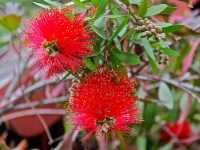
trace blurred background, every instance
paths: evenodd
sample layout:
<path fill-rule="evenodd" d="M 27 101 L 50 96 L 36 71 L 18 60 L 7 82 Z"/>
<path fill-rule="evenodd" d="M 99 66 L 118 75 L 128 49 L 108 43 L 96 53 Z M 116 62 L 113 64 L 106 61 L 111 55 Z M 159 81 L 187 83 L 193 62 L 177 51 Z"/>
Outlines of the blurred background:
<path fill-rule="evenodd" d="M 23 39 L 23 32 L 29 19 L 43 9 L 32 2 L 44 4 L 45 2 L 41 0 L 0 0 L 0 150 L 8 150 L 12 149 L 21 150 L 32 149 L 47 150 L 51 149 L 60 150 L 67 150 L 73 147 L 74 150 L 94 150 L 98 149 L 97 142 L 94 137 L 90 138 L 86 143 L 80 140 L 87 134 L 83 132 L 77 132 L 71 124 L 68 118 L 66 107 L 70 86 L 73 78 L 70 76 L 61 81 L 59 76 L 49 80 L 42 78 L 42 72 L 38 72 L 33 64 L 32 59 L 31 50 L 26 48 L 26 44 Z M 176 48 L 179 53 L 176 57 L 169 60 L 168 66 L 162 66 L 158 74 L 152 75 L 148 70 L 147 63 L 130 69 L 130 73 L 137 73 L 135 77 L 138 81 L 138 87 L 137 94 L 140 100 L 138 103 L 141 113 L 142 123 L 133 127 L 135 128 L 128 134 L 118 134 L 109 139 L 109 148 L 113 150 L 117 149 L 124 150 L 169 150 L 173 149 L 188 150 L 200 150 L 200 56 L 200 47 L 199 49 L 200 39 L 199 35 L 200 27 L 200 4 L 198 0 L 194 1 L 180 0 L 161 0 L 164 2 L 176 6 L 176 10 L 166 19 L 172 23 L 179 23 L 185 25 L 184 29 L 178 32 L 175 37 L 179 40 L 176 44 Z M 58 1 L 46 1 L 46 3 L 59 2 L 63 5 L 69 1 L 62 0 Z M 161 1 L 154 0 L 153 3 L 160 3 Z"/>
<path fill-rule="evenodd" d="M 46 150 L 56 146 L 60 140 L 62 140 L 64 132 L 67 132 L 70 128 L 70 124 L 65 122 L 63 117 L 66 113 L 63 103 L 67 101 L 68 87 L 72 81 L 70 79 L 59 82 L 59 79 L 41 80 L 40 75 L 38 75 L 32 62 L 30 50 L 26 48 L 26 44 L 23 40 L 23 31 L 29 19 L 42 8 L 34 4 L 33 1 L 25 0 L 1 0 L 0 3 L 0 73 L 0 112 L 1 116 L 0 123 L 0 149 L 3 150 L 16 148 L 20 150 L 27 149 L 37 148 L 42 150 Z M 36 2 L 42 2 L 41 0 Z"/>

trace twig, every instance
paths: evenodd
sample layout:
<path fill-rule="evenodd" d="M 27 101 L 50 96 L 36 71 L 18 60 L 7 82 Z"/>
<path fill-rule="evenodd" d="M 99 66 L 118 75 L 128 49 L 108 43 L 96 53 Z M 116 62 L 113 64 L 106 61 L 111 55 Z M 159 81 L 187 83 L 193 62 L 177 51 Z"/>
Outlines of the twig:
<path fill-rule="evenodd" d="M 96 136 L 99 146 L 99 150 L 108 150 L 107 138 L 105 133 L 102 133 L 100 130 L 96 132 Z"/>
<path fill-rule="evenodd" d="M 191 100 L 192 97 L 191 96 L 187 94 L 187 96 L 186 94 L 187 98 L 181 111 L 178 121 L 179 124 L 183 124 L 183 122 L 187 119 L 187 115 L 188 116 L 190 112 L 192 102 L 191 104 L 191 102 L 192 98 Z"/>
<path fill-rule="evenodd" d="M 12 48 L 17 55 L 19 60 L 23 58 L 22 57 L 20 51 L 20 50 L 16 45 L 14 41 L 16 37 L 19 37 L 13 33 L 12 34 L 10 44 Z"/>
<path fill-rule="evenodd" d="M 177 137 L 168 127 L 162 126 L 162 128 L 172 139 L 172 143 L 179 143 L 177 144 L 181 145 L 181 143 Z"/>
<path fill-rule="evenodd" d="M 15 89 L 17 86 L 20 79 L 20 77 L 23 73 L 26 68 L 27 65 L 29 60 L 31 59 L 29 58 L 33 55 L 32 54 L 28 54 L 27 58 L 23 61 L 22 58 L 22 54 L 21 56 L 20 50 L 17 46 L 16 48 L 16 45 L 14 41 L 14 39 L 16 35 L 12 34 L 11 40 L 10 43 L 12 48 L 16 53 L 18 57 L 18 66 L 17 70 L 19 70 L 19 71 L 16 75 L 12 83 L 13 84 L 10 84 L 5 94 L 5 99 L 9 99 L 9 98 L 12 94 L 12 93 Z M 22 66 L 20 69 L 20 65 L 22 62 Z"/>
<path fill-rule="evenodd" d="M 128 13 L 129 12 L 125 4 L 124 5 L 121 1 L 117 0 L 114 0 L 114 1 L 120 8 L 123 12 Z"/>
<path fill-rule="evenodd" d="M 39 114 L 38 113 L 35 108 L 35 107 L 31 105 L 31 109 L 36 112 L 37 113 L 35 113 L 39 120 L 44 129 L 49 141 L 49 144 L 53 143 L 53 139 L 48 127 L 48 126 L 45 121 L 43 117 Z M 31 102 L 27 96 L 26 95 L 25 99 L 29 105 Z"/>
<path fill-rule="evenodd" d="M 62 135 L 58 137 L 53 139 L 53 143 L 52 141 L 51 145 L 59 141 L 63 140 L 64 136 L 65 135 Z"/>
<path fill-rule="evenodd" d="M 16 88 L 20 79 L 20 78 L 24 71 L 26 67 L 28 60 L 29 62 L 29 57 L 23 62 L 22 66 L 19 71 L 16 75 L 14 79 L 10 85 L 7 89 L 7 90 L 4 97 L 5 97 L 6 100 L 4 101 L 8 101 L 8 100 L 12 94 L 12 93 Z"/>
<path fill-rule="evenodd" d="M 22 66 L 14 79 L 10 84 L 6 91 L 5 96 L 4 94 L 4 99 L 1 100 L 1 103 L 5 104 L 3 105 L 6 106 L 8 108 L 12 107 L 13 105 L 13 101 L 12 103 L 11 98 L 13 95 L 14 90 L 16 89 L 18 84 L 21 77 L 21 76 L 26 68 L 27 64 L 29 60 L 32 55 L 30 55 L 32 54 L 28 55 L 24 62 L 22 61 L 20 62 L 23 62 Z M 0 116 L 2 113 L 2 111 L 0 111 Z"/>
<path fill-rule="evenodd" d="M 162 82 L 165 82 L 179 88 L 188 93 L 189 94 L 194 98 L 200 103 L 200 97 L 198 96 L 195 93 L 193 93 L 193 90 L 196 89 L 196 87 L 194 87 L 192 85 L 188 86 L 188 84 L 185 84 L 181 82 L 178 82 L 179 81 L 173 80 L 173 79 L 166 79 L 166 78 L 161 78 L 157 76 L 152 76 L 152 75 L 145 75 L 145 76 L 142 76 L 142 75 L 133 76 L 136 78 L 141 80 L 146 80 L 146 81 L 162 81 Z M 194 88 L 191 88 L 191 86 Z M 186 85 L 187 85 L 187 86 Z"/>
<path fill-rule="evenodd" d="M 141 80 L 154 81 L 159 81 L 157 80 L 161 81 L 166 82 L 173 85 L 177 86 L 181 86 L 188 89 L 189 90 L 193 91 L 194 92 L 200 92 L 200 87 L 196 87 L 188 83 L 186 83 L 174 80 L 175 79 L 171 79 L 161 78 L 157 76 L 147 75 L 143 76 L 145 75 L 139 75 L 135 77 Z"/>
<path fill-rule="evenodd" d="M 171 142 L 173 143 L 177 143 L 182 149 L 183 150 L 185 150 L 185 147 L 184 147 L 179 139 L 176 134 L 173 133 L 169 128 L 165 126 L 160 124 L 163 130 L 172 138 Z"/>
<path fill-rule="evenodd" d="M 44 99 L 39 101 L 34 101 L 28 104 L 27 103 L 23 103 L 15 105 L 9 106 L 10 107 L 1 108 L 1 112 L 7 113 L 8 112 L 13 110 L 17 110 L 31 108 L 32 106 L 35 107 L 42 105 L 55 104 L 53 103 L 67 102 L 68 96 L 64 96 L 60 97 L 48 99 Z"/>
<path fill-rule="evenodd" d="M 140 73 L 148 64 L 148 62 L 146 60 L 143 65 L 139 67 L 138 68 L 133 74 L 136 75 Z"/>
<path fill-rule="evenodd" d="M 30 86 L 24 90 L 21 94 L 18 95 L 13 98 L 12 97 L 12 101 L 5 99 L 1 100 L 2 103 L 4 101 L 5 102 L 4 107 L 8 109 L 3 109 L 1 108 L 0 112 L 0 116 L 9 110 L 13 108 L 13 105 L 11 105 L 19 99 L 22 98 L 28 94 L 40 88 L 49 84 L 52 84 L 58 82 L 57 80 L 43 80 L 41 81 L 40 81 L 36 83 L 35 84 Z"/>
<path fill-rule="evenodd" d="M 77 135 L 78 135 L 79 131 L 78 129 L 74 128 L 70 131 L 70 132 L 64 135 L 63 139 L 57 146 L 54 150 L 72 150 L 72 145 L 75 140 Z"/>
<path fill-rule="evenodd" d="M 44 99 L 39 101 L 34 101 L 27 104 L 26 103 L 24 104 L 19 104 L 14 106 L 13 108 L 14 110 L 23 109 L 29 108 L 33 107 L 31 106 L 36 107 L 40 105 L 54 104 L 55 103 L 66 102 L 68 98 L 68 96 L 64 96 L 60 97 L 48 99 Z"/>
<path fill-rule="evenodd" d="M 12 114 L 7 114 L 3 115 L 0 119 L 0 125 L 3 122 L 7 122 L 7 121 L 23 117 L 30 116 L 34 116 L 36 112 L 36 110 L 38 114 L 43 115 L 65 115 L 66 113 L 67 112 L 63 109 L 57 109 L 41 108 L 40 109 L 38 108 L 35 110 L 33 110 L 31 109 L 18 112 L 10 113 Z"/>

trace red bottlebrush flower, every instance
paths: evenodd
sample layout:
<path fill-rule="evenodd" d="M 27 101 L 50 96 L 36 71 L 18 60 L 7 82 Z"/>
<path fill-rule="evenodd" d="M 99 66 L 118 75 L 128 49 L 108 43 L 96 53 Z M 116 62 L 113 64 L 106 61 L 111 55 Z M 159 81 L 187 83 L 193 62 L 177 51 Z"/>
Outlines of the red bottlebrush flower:
<path fill-rule="evenodd" d="M 189 122 L 185 121 L 184 122 L 180 124 L 179 122 L 171 123 L 167 123 L 163 126 L 167 129 L 166 130 L 162 130 L 160 134 L 160 137 L 162 141 L 168 141 L 173 138 L 174 135 L 177 139 L 182 140 L 189 138 L 190 136 L 191 131 Z M 173 136 L 171 135 L 172 133 L 173 135 Z"/>
<path fill-rule="evenodd" d="M 66 9 L 61 10 L 55 9 L 47 10 L 42 12 L 35 18 L 31 22 L 25 33 L 26 33 L 25 38 L 29 46 L 33 49 L 33 53 L 37 61 L 38 65 L 47 71 L 48 75 L 52 75 L 57 73 L 61 73 L 68 69 L 72 70 L 72 72 L 76 72 L 82 64 L 82 60 L 84 56 L 88 55 L 91 51 L 89 47 L 91 43 L 90 40 L 90 36 L 85 29 L 83 19 L 84 19 L 83 15 L 77 16 L 73 19 L 66 16 Z"/>
<path fill-rule="evenodd" d="M 96 73 L 91 74 L 86 77 L 79 83 L 75 83 L 71 90 L 72 94 L 69 105 L 72 112 L 73 112 L 72 119 L 75 125 L 81 129 L 85 129 L 85 130 L 90 132 L 94 132 L 98 129 L 103 132 L 107 132 L 111 130 L 120 131 L 128 131 L 128 125 L 134 124 L 138 122 L 138 118 L 137 117 L 138 111 L 135 105 L 136 103 L 137 97 L 133 96 L 133 93 L 135 89 L 135 84 L 131 81 L 125 76 L 112 73 L 114 72 L 99 69 Z"/>

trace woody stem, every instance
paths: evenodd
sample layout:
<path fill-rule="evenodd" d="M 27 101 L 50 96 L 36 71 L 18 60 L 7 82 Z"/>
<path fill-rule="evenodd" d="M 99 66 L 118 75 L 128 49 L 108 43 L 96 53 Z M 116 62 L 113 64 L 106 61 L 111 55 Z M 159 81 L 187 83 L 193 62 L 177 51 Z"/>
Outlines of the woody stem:
<path fill-rule="evenodd" d="M 106 134 L 101 132 L 99 129 L 96 133 L 96 137 L 99 145 L 99 150 L 108 150 L 108 145 L 107 141 Z"/>

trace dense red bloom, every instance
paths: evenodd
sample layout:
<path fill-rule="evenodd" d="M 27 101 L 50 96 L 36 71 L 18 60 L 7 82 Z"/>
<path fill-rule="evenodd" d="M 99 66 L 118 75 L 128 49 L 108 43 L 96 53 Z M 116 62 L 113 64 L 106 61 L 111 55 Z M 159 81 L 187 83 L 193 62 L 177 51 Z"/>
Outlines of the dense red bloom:
<path fill-rule="evenodd" d="M 51 9 L 53 10 L 46 10 L 40 13 L 37 17 L 32 20 L 30 24 L 27 28 L 25 38 L 27 40 L 29 47 L 33 48 L 33 53 L 36 59 L 38 64 L 50 75 L 57 73 L 63 73 L 67 68 L 75 72 L 79 69 L 82 64 L 82 58 L 90 53 L 89 45 L 91 44 L 90 40 L 90 36 L 85 29 L 83 19 L 84 19 L 83 15 L 76 16 L 72 18 L 66 16 L 66 10 Z"/>
<path fill-rule="evenodd" d="M 171 123 L 167 123 L 164 125 L 165 129 L 166 129 L 170 132 L 165 131 L 167 130 L 162 130 L 161 133 L 161 137 L 160 137 L 162 141 L 170 141 L 168 140 L 172 139 L 172 135 L 169 134 L 172 133 L 174 137 L 175 135 L 179 140 L 183 140 L 189 138 L 190 136 L 191 131 L 189 122 L 185 121 L 184 122 L 180 124 L 179 122 Z"/>
<path fill-rule="evenodd" d="M 133 95 L 134 89 L 135 91 L 135 86 L 134 82 L 130 81 L 127 77 L 123 75 L 115 74 L 113 72 L 99 69 L 96 73 L 91 74 L 86 77 L 79 83 L 75 83 L 72 88 L 72 95 L 70 99 L 70 108 L 74 114 L 72 118 L 75 125 L 79 127 L 80 129 L 84 129 L 91 132 L 95 132 L 97 129 L 101 129 L 102 132 L 107 132 L 111 130 L 120 131 L 128 131 L 128 126 L 139 121 L 137 117 L 138 111 L 135 105 L 137 98 Z"/>

